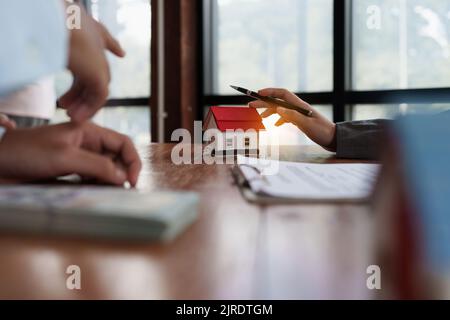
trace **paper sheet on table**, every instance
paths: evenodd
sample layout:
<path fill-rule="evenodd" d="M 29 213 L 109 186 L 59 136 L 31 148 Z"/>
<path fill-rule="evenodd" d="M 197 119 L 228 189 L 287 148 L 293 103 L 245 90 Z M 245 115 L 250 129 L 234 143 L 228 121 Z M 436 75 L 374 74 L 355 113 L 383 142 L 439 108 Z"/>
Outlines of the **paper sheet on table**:
<path fill-rule="evenodd" d="M 276 163 L 278 167 L 277 173 L 273 174 L 274 165 L 270 165 L 270 161 L 240 156 L 237 161 L 241 171 L 254 193 L 263 196 L 286 199 L 313 200 L 326 200 L 330 201 L 335 200 L 364 200 L 368 198 L 372 192 L 381 166 L 376 164 L 317 164 L 303 163 L 281 162 Z M 264 174 L 268 167 L 272 168 L 270 174 Z"/>

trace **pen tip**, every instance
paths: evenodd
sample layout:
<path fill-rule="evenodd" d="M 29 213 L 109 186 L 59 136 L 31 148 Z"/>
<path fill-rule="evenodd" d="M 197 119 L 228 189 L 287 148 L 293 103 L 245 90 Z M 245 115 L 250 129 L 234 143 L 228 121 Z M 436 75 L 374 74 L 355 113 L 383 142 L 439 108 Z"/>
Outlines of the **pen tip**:
<path fill-rule="evenodd" d="M 237 86 L 231 85 L 230 86 L 231 88 L 236 90 L 239 88 Z"/>

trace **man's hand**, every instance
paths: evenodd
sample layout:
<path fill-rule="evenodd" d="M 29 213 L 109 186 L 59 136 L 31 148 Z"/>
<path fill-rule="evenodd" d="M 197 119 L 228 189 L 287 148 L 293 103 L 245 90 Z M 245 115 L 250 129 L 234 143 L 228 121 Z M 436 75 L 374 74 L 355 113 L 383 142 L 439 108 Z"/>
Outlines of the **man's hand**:
<path fill-rule="evenodd" d="M 121 58 L 125 57 L 126 53 L 117 39 L 114 38 L 105 26 L 101 23 L 93 19 L 92 20 L 103 42 L 103 47 L 117 57 Z"/>
<path fill-rule="evenodd" d="M 69 70 L 73 73 L 74 81 L 70 90 L 59 99 L 59 105 L 67 110 L 68 114 L 72 121 L 78 123 L 85 121 L 93 117 L 98 110 L 104 105 L 109 93 L 109 84 L 111 79 L 109 65 L 105 54 L 105 50 L 109 50 L 118 57 L 124 57 L 125 53 L 120 45 L 102 24 L 96 21 L 86 13 L 84 7 L 80 4 L 81 14 L 81 30 L 72 30 L 70 35 Z"/>
<path fill-rule="evenodd" d="M 74 174 L 84 177 L 96 179 L 102 182 L 117 185 L 122 185 L 128 181 L 132 186 L 136 186 L 141 168 L 141 161 L 135 148 L 129 138 L 113 131 L 99 127 L 88 122 L 83 124 L 77 124 L 71 123 L 26 130 L 9 130 L 4 136 L 0 143 L 0 178 L 24 182 L 48 179 Z"/>
<path fill-rule="evenodd" d="M 269 117 L 274 114 L 279 114 L 281 117 L 275 126 L 280 126 L 286 123 L 291 123 L 297 126 L 302 131 L 312 140 L 326 149 L 332 151 L 336 151 L 336 145 L 335 147 L 334 142 L 336 131 L 336 125 L 317 112 L 307 103 L 288 90 L 284 89 L 265 89 L 258 92 L 263 96 L 269 96 L 280 99 L 303 108 L 313 111 L 313 117 L 307 117 L 295 111 L 279 107 L 277 108 L 271 108 L 262 113 L 262 117 L 265 118 Z M 262 101 L 254 101 L 249 104 L 250 107 L 260 109 L 269 108 L 270 106 L 266 103 Z"/>
<path fill-rule="evenodd" d="M 8 130 L 12 130 L 16 129 L 17 125 L 16 125 L 15 121 L 11 120 L 7 115 L 1 114 L 0 115 L 0 126 L 3 127 Z"/>

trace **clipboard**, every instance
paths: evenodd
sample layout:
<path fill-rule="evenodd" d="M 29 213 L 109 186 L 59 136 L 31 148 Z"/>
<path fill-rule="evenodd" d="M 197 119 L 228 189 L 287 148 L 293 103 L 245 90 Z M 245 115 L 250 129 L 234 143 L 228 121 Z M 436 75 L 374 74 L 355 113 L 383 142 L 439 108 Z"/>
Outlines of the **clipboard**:
<path fill-rule="evenodd" d="M 364 198 L 356 199 L 355 198 L 349 199 L 341 198 L 343 199 L 314 199 L 300 198 L 296 199 L 290 198 L 281 198 L 261 193 L 256 193 L 251 189 L 250 183 L 245 176 L 241 168 L 243 166 L 251 168 L 260 174 L 259 169 L 247 164 L 242 164 L 240 165 L 236 165 L 231 168 L 231 173 L 235 184 L 239 189 L 241 194 L 246 201 L 252 204 L 265 206 L 274 205 L 288 205 L 311 204 L 365 204 L 369 203 L 372 197 L 371 195 Z M 263 179 L 265 178 L 261 175 L 256 179 Z"/>

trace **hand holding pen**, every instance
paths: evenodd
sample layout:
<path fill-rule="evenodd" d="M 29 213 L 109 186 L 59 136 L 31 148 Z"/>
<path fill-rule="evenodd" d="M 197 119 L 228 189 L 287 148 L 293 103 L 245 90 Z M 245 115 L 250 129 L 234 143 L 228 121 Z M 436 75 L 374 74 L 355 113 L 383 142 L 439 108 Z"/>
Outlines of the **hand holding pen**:
<path fill-rule="evenodd" d="M 263 118 L 267 118 L 275 114 L 282 116 L 275 125 L 280 126 L 287 123 L 291 123 L 298 127 L 303 132 L 312 140 L 329 151 L 336 151 L 336 147 L 335 143 L 336 139 L 336 125 L 314 109 L 312 106 L 298 97 L 293 93 L 285 89 L 265 89 L 259 91 L 258 94 L 262 97 L 269 97 L 279 99 L 302 109 L 307 110 L 308 116 L 295 110 L 282 107 L 276 107 L 271 103 L 266 102 L 260 99 L 250 103 L 249 107 L 260 109 L 268 109 L 261 114 Z"/>
<path fill-rule="evenodd" d="M 241 93 L 253 98 L 267 103 L 268 108 L 274 108 L 283 107 L 283 108 L 295 111 L 307 117 L 313 117 L 313 110 L 301 105 L 292 103 L 284 99 L 271 96 L 262 95 L 253 91 L 243 88 L 235 86 L 230 86 L 234 89 Z"/>

